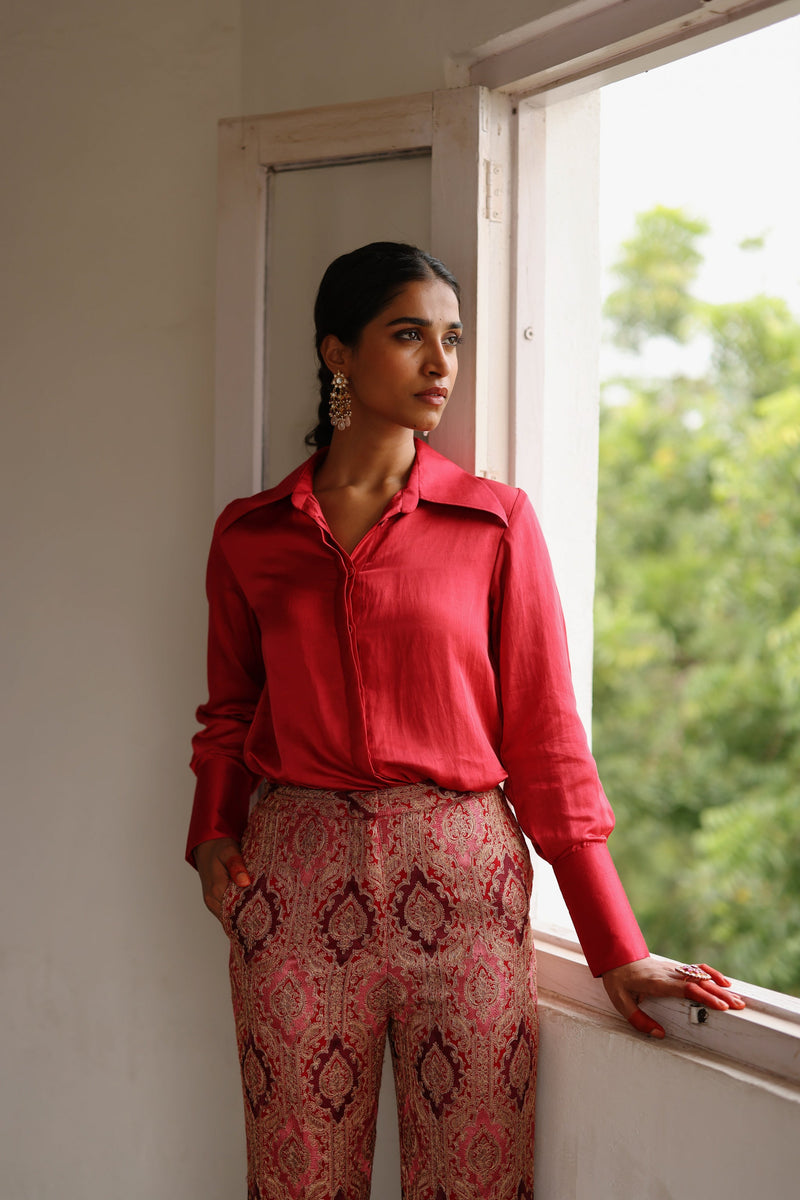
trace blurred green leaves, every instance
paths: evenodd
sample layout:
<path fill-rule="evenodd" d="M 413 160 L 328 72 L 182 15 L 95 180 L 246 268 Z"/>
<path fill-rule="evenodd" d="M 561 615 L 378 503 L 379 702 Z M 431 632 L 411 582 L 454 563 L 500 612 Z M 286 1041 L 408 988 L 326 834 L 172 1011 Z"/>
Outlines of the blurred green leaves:
<path fill-rule="evenodd" d="M 706 225 L 677 210 L 659 208 L 638 216 L 634 236 L 624 244 L 615 275 L 621 284 L 605 305 L 611 338 L 618 346 L 640 353 L 654 337 L 679 343 L 696 337 L 707 350 L 702 371 L 652 380 L 635 371 L 609 381 L 601 414 L 598 561 L 595 615 L 594 750 L 621 827 L 611 844 L 646 936 L 654 950 L 688 961 L 710 959 L 756 983 L 800 994 L 800 325 L 783 300 L 760 295 L 739 303 L 710 304 L 694 294 Z"/>
<path fill-rule="evenodd" d="M 694 301 L 690 290 L 703 259 L 697 241 L 709 230 L 705 222 L 691 218 L 680 210 L 658 206 L 637 216 L 634 236 L 622 244 L 620 258 L 612 269 L 620 287 L 607 298 L 606 313 L 613 323 L 612 340 L 624 349 L 638 350 L 648 337 L 663 335 L 680 342 L 686 341 L 693 331 Z"/>

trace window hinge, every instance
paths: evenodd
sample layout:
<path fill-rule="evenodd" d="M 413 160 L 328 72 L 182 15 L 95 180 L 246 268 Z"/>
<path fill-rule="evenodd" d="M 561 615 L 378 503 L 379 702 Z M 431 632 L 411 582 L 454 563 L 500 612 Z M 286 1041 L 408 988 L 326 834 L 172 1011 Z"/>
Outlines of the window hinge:
<path fill-rule="evenodd" d="M 505 195 L 503 166 L 499 163 L 485 159 L 485 218 L 493 222 L 502 222 L 505 215 Z"/>

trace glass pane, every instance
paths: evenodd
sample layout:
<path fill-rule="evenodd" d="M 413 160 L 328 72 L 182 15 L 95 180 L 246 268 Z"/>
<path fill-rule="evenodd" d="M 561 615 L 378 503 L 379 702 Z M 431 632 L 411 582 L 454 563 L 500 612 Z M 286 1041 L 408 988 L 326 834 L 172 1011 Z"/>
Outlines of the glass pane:
<path fill-rule="evenodd" d="M 601 431 L 595 644 L 594 751 L 620 820 L 612 847 L 645 933 L 655 951 L 681 959 L 714 961 L 737 977 L 800 995 L 800 444 L 800 230 L 797 219 L 800 161 L 788 132 L 800 124 L 800 19 L 796 18 L 603 90 L 601 228 L 608 261 Z"/>

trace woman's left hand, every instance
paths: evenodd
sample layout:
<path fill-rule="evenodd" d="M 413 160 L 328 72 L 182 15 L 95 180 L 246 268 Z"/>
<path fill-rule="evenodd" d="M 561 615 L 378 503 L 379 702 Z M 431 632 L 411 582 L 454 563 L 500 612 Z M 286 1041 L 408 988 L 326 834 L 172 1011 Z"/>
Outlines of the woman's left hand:
<path fill-rule="evenodd" d="M 673 996 L 685 999 L 715 1010 L 740 1009 L 745 1007 L 745 1001 L 738 995 L 728 990 L 731 985 L 729 980 L 713 968 L 701 963 L 700 970 L 708 975 L 710 979 L 694 979 L 681 976 L 679 964 L 648 957 L 607 971 L 601 978 L 613 1005 L 637 1030 L 652 1037 L 661 1038 L 665 1036 L 665 1030 L 639 1007 L 640 1000 L 647 996 Z"/>

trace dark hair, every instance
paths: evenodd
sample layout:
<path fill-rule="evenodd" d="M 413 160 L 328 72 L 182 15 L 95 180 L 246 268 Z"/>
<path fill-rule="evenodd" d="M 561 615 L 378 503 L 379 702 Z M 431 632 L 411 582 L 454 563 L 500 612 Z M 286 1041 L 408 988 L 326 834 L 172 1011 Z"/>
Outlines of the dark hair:
<path fill-rule="evenodd" d="M 408 283 L 437 278 L 448 284 L 460 300 L 460 288 L 452 273 L 437 259 L 413 245 L 391 242 L 374 242 L 339 257 L 328 266 L 320 284 L 314 309 L 316 348 L 319 365 L 320 400 L 317 426 L 305 437 L 306 444 L 315 447 L 328 446 L 334 433 L 329 416 L 330 389 L 333 376 L 319 352 L 323 341 L 328 334 L 334 335 L 345 345 L 355 347 L 364 327 L 389 305 Z"/>

